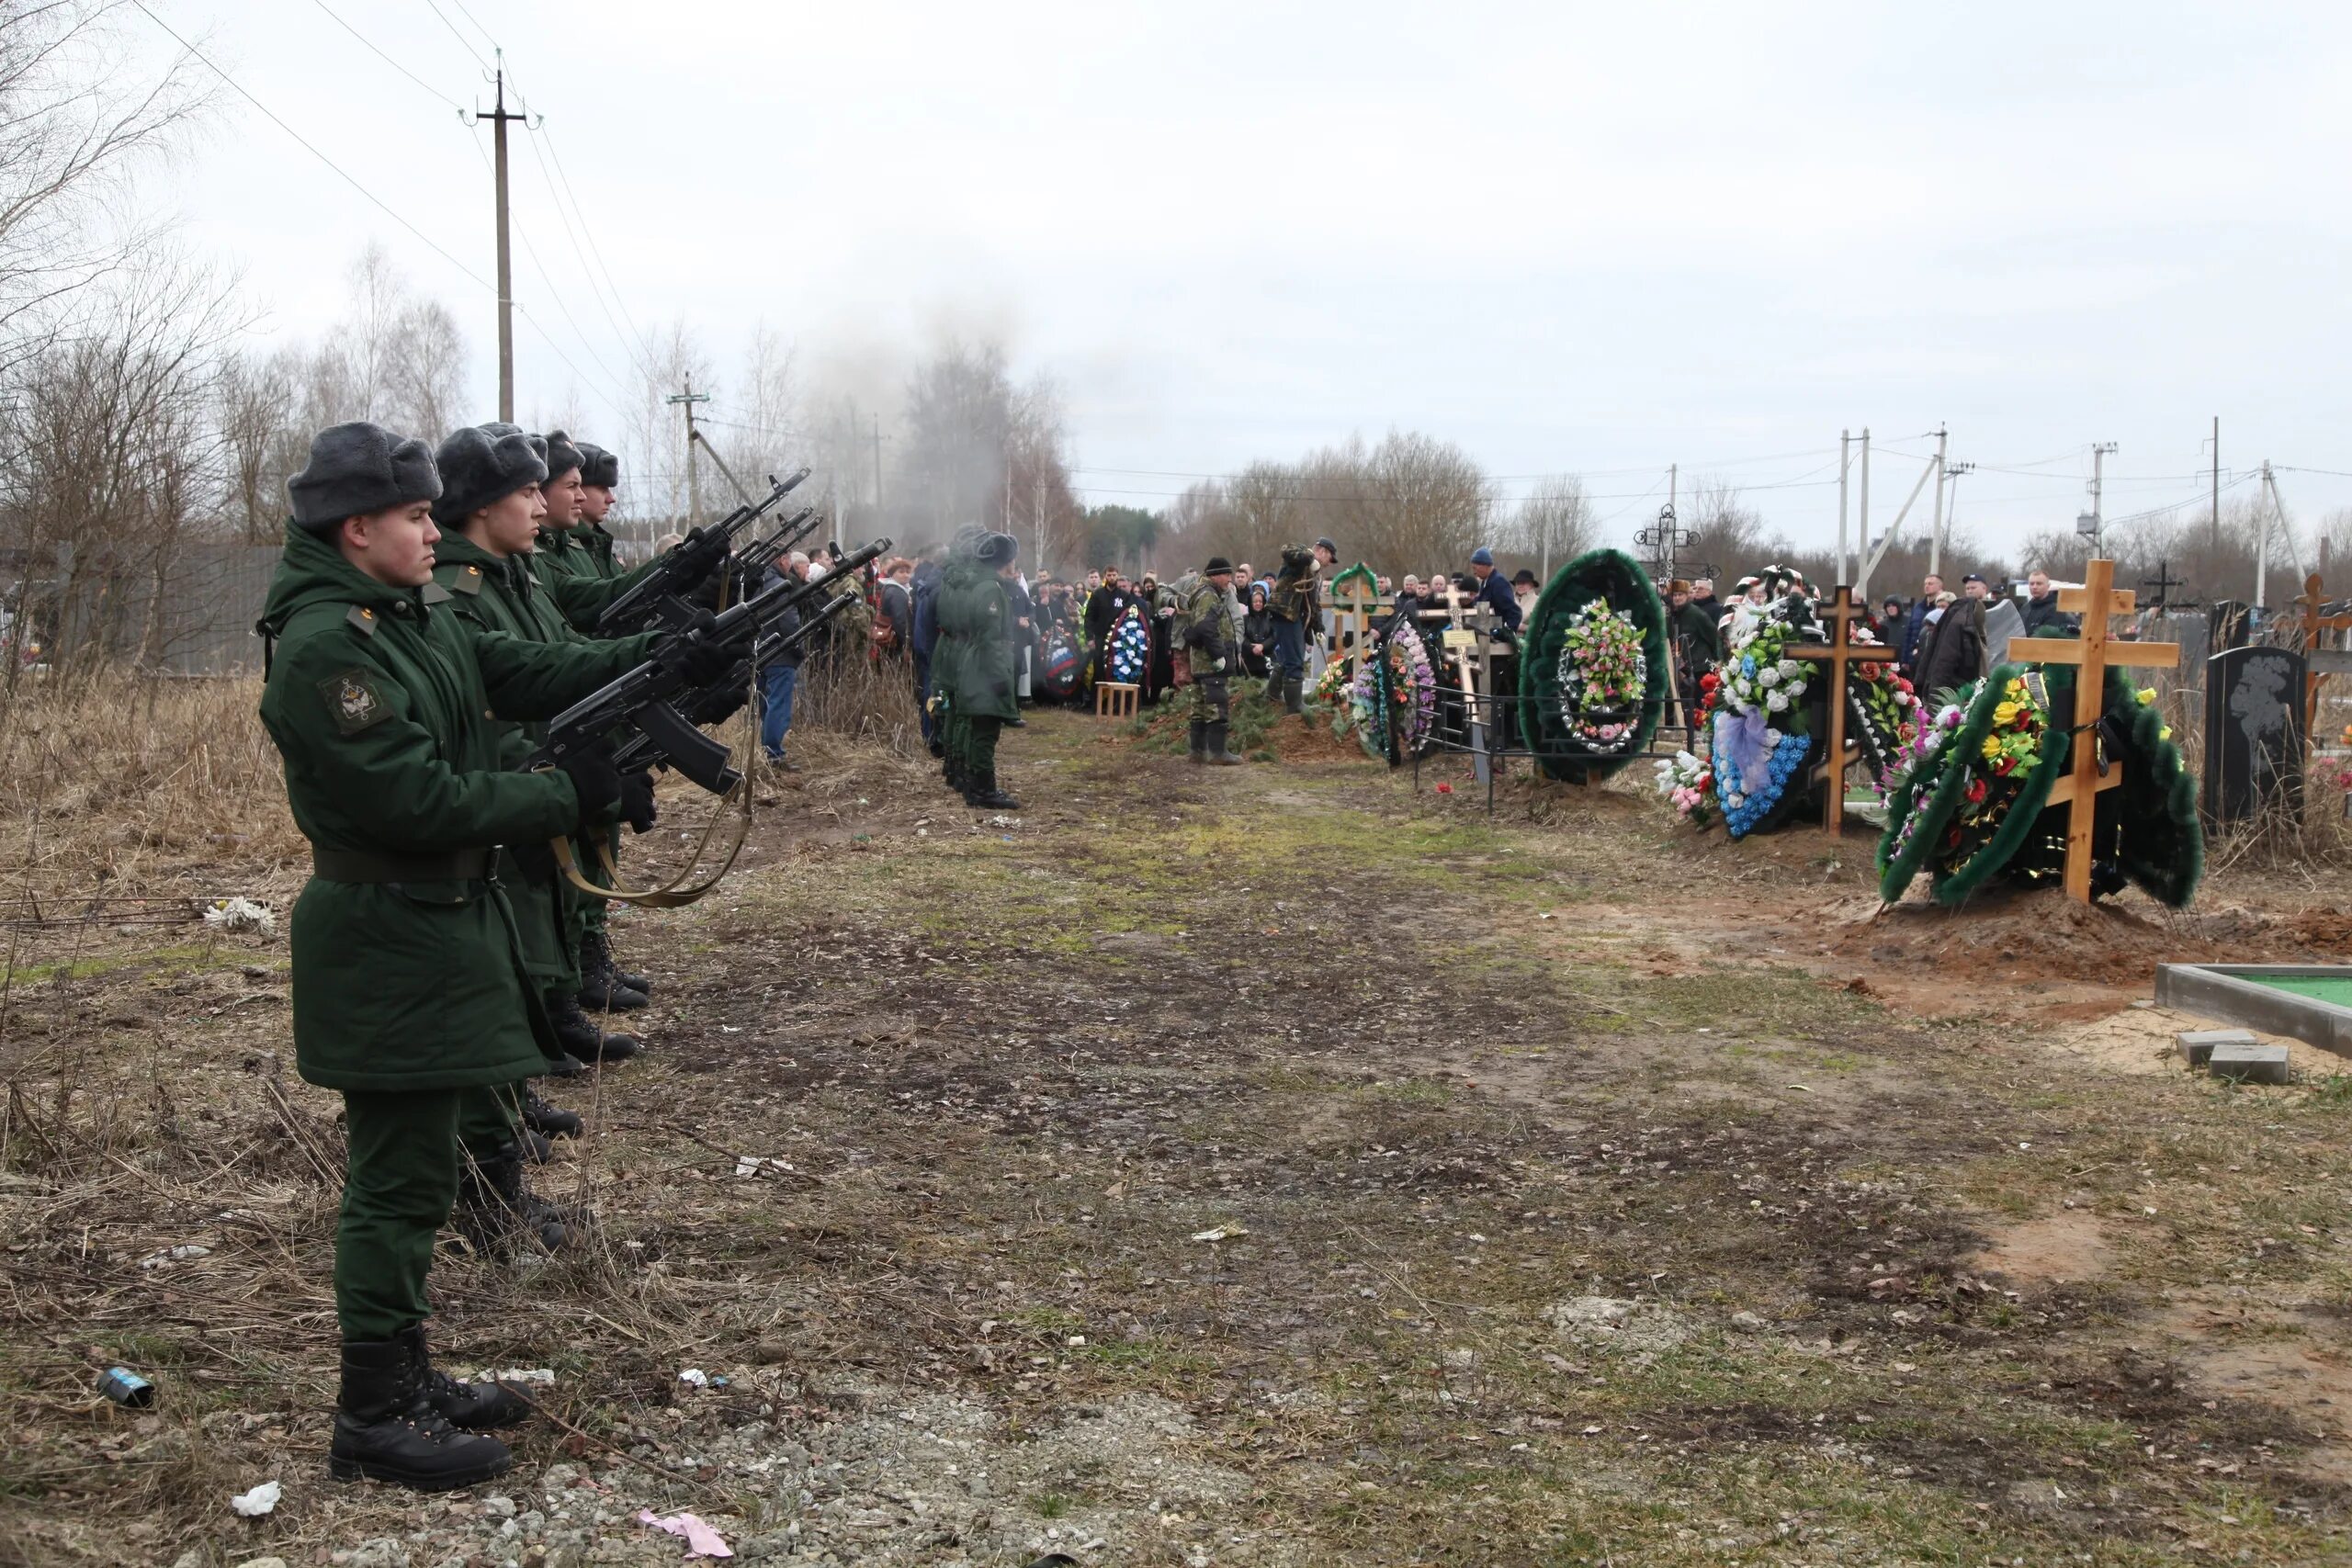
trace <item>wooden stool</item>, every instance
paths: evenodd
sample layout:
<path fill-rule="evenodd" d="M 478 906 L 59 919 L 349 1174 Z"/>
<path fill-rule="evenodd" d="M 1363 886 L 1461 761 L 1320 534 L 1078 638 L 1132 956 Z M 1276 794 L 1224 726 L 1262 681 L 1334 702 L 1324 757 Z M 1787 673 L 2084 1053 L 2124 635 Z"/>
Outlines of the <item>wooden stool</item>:
<path fill-rule="evenodd" d="M 1139 711 L 1140 686 L 1135 683 L 1096 682 L 1097 716 L 1136 717 Z"/>

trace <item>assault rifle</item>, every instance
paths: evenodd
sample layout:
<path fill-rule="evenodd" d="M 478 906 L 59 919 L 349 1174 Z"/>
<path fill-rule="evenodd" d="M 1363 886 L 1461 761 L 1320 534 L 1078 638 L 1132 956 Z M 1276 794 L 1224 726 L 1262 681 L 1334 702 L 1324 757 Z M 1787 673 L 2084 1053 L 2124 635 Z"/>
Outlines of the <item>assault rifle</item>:
<path fill-rule="evenodd" d="M 549 723 L 543 744 L 526 766 L 535 769 L 556 766 L 568 758 L 598 746 L 619 746 L 639 738 L 647 743 L 637 749 L 636 766 L 668 765 L 712 794 L 724 794 L 740 782 L 740 773 L 729 765 L 729 747 L 705 734 L 680 708 L 694 707 L 703 693 L 657 657 L 640 665 L 567 709 Z M 829 587 L 831 578 L 811 583 L 785 579 L 717 615 L 701 634 L 711 643 L 749 655 L 771 622 Z M 841 570 L 853 571 L 891 547 L 888 538 L 874 542 L 843 560 Z"/>
<path fill-rule="evenodd" d="M 678 626 L 694 615 L 681 597 L 726 558 L 738 534 L 754 523 L 810 475 L 811 469 L 807 466 L 782 482 L 770 476 L 772 491 L 756 503 L 747 502 L 717 525 L 693 530 L 684 543 L 658 558 L 628 590 L 613 599 L 599 615 L 595 636 L 607 639 L 642 630 L 656 623 Z"/>
<path fill-rule="evenodd" d="M 749 660 L 741 663 L 719 684 L 695 693 L 682 706 L 684 716 L 697 726 L 721 721 L 731 713 L 749 682 L 773 661 L 804 645 L 851 604 L 851 596 L 840 594 L 790 632 L 770 632 L 760 638 Z M 623 773 L 663 764 L 657 743 L 640 732 L 621 744 L 614 755 L 615 765 Z"/>

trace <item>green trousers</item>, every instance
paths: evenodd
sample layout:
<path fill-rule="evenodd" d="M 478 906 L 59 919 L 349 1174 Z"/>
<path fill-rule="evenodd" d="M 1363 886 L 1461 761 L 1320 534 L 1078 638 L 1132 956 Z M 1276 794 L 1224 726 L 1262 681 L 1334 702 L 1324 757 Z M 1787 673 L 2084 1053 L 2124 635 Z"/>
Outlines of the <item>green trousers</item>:
<path fill-rule="evenodd" d="M 455 1203 L 462 1163 L 468 1150 L 488 1156 L 514 1137 L 511 1088 L 403 1091 L 345 1091 L 349 1157 L 336 1234 L 334 1284 L 339 1327 L 345 1340 L 380 1342 L 427 1317 L 426 1282 L 436 1236 Z"/>
<path fill-rule="evenodd" d="M 970 716 L 962 719 L 963 758 L 968 775 L 978 782 L 992 779 L 996 763 L 995 753 L 1003 720 L 996 716 Z"/>

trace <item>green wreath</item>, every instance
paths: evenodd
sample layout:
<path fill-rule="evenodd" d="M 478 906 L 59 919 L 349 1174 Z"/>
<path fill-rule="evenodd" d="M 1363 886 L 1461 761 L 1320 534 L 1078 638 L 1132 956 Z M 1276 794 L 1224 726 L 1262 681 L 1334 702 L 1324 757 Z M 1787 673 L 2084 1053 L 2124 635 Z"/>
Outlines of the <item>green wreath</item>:
<path fill-rule="evenodd" d="M 1940 714 L 1921 721 L 1938 739 L 1895 783 L 1877 856 L 1883 900 L 1895 903 L 1922 868 L 1930 871 L 1935 902 L 1956 907 L 1996 874 L 2030 884 L 2063 874 L 2069 811 L 2047 807 L 2049 795 L 2070 767 L 2073 745 L 2086 739 L 2069 735 L 2075 672 L 2063 665 L 2037 673 L 2006 664 L 1971 688 L 1958 724 Z M 2150 693 L 2136 692 L 2120 671 L 2108 671 L 2098 737 L 2124 774 L 2120 786 L 2100 793 L 2094 810 L 2094 844 L 2112 847 L 2112 863 L 2124 878 L 2169 908 L 2187 906 L 2202 874 L 2203 843 L 2194 785 Z M 2036 685 L 2044 720 L 2034 763 L 1997 781 L 1978 764 L 2002 704 L 2012 699 L 2013 681 Z"/>
<path fill-rule="evenodd" d="M 1521 705 L 1532 728 L 1532 748 L 1538 766 L 1552 779 L 1585 784 L 1609 777 L 1648 749 L 1661 721 L 1668 682 L 1668 639 L 1664 608 L 1647 575 L 1631 557 L 1612 548 L 1599 548 L 1577 557 L 1561 567 L 1539 597 L 1523 627 L 1519 660 Z M 1608 754 L 1595 754 L 1572 733 L 1569 716 L 1564 712 L 1557 669 L 1572 617 L 1597 597 L 1631 617 L 1642 635 L 1646 680 L 1633 741 Z"/>

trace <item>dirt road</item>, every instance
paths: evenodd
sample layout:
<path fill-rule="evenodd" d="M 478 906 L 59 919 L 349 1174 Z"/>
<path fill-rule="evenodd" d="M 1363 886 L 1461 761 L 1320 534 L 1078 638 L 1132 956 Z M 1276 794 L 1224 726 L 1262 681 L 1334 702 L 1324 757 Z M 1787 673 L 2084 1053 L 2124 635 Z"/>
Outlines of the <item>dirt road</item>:
<path fill-rule="evenodd" d="M 654 1050 L 595 1090 L 596 1132 L 537 1179 L 603 1215 L 596 1252 L 526 1269 L 450 1257 L 434 1332 L 453 1363 L 552 1371 L 509 1486 L 429 1503 L 326 1480 L 334 1101 L 290 1077 L 282 939 L 96 938 L 68 962 L 18 969 L 0 1060 L 13 1079 L 0 1197 L 10 1241 L 0 1320 L 0 1562 L 575 1564 L 677 1562 L 682 1545 L 635 1517 L 693 1510 L 750 1559 L 1017 1565 L 1058 1550 L 1085 1563 L 2309 1563 L 2352 1552 L 2352 1084 L 2314 1054 L 2295 1088 L 2233 1090 L 2188 1077 L 2161 1056 L 2173 1021 L 2142 1009 L 2153 951 L 2340 944 L 2345 894 L 2319 908 L 2076 916 L 2041 901 L 1871 920 L 1866 840 L 1695 841 L 1634 794 L 1510 791 L 1499 813 L 1359 762 L 1202 771 L 1055 715 L 1007 738 L 1007 773 L 1028 805 L 1001 820 L 967 812 L 910 764 L 857 753 L 772 792 L 745 870 L 694 910 L 619 921 L 624 956 L 655 974 Z M 86 1397 L 95 1367 L 134 1364 L 164 1392 L 144 1415 Z M 266 1520 L 237 1519 L 228 1496 L 276 1477 L 286 1495 Z"/>

